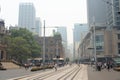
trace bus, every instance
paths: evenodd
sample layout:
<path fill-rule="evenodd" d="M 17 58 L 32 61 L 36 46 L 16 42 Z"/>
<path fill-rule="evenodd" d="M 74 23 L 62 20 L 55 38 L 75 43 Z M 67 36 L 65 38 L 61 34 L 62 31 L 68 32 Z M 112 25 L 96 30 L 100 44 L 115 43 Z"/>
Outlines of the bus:
<path fill-rule="evenodd" d="M 61 66 L 59 67 L 64 66 L 65 62 L 64 63 L 64 58 L 53 58 L 53 62 L 56 63 L 58 63 L 58 66 Z"/>

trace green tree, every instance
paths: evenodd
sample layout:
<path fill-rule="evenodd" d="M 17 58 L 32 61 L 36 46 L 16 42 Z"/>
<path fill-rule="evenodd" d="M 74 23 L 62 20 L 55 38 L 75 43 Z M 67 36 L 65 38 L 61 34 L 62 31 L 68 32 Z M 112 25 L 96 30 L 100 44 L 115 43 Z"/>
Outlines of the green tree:
<path fill-rule="evenodd" d="M 41 53 L 40 48 L 40 47 L 37 43 L 33 37 L 32 33 L 26 29 L 21 28 L 18 30 L 11 30 L 11 36 L 9 37 L 5 37 L 7 38 L 11 38 L 7 41 L 6 42 L 8 46 L 7 48 L 7 52 L 8 52 L 10 57 L 17 60 L 18 61 L 23 60 L 24 61 L 29 58 L 39 57 L 37 56 L 40 55 L 40 51 Z"/>
<path fill-rule="evenodd" d="M 22 59 L 22 60 L 26 60 L 27 58 L 30 57 L 30 54 L 31 52 L 30 52 L 30 48 L 29 47 L 30 45 L 27 43 L 27 41 L 21 37 L 15 37 L 15 38 L 12 38 L 12 42 L 11 45 L 9 46 L 9 50 L 10 50 L 9 52 L 11 53 L 11 57 L 17 60 L 17 61 L 20 61 Z M 10 52 L 10 51 L 12 51 L 12 52 Z M 11 49 L 11 50 L 10 50 Z"/>

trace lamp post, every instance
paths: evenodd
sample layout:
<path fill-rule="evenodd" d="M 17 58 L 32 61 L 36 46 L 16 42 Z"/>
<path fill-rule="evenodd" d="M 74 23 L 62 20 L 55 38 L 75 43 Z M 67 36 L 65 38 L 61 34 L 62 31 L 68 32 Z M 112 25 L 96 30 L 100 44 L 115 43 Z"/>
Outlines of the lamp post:
<path fill-rule="evenodd" d="M 93 41 L 94 47 L 94 55 L 95 65 L 97 69 L 97 60 L 96 47 L 96 36 L 95 23 L 95 17 L 93 15 L 93 39 L 94 43 Z"/>
<path fill-rule="evenodd" d="M 96 35 L 95 32 L 96 34 L 95 29 L 95 25 L 94 27 L 94 50 L 95 60 L 95 64 L 97 67 L 97 60 L 96 47 L 96 37 L 95 39 Z"/>
<path fill-rule="evenodd" d="M 59 66 L 59 61 L 58 58 L 59 60 L 58 48 L 58 39 L 56 42 L 56 55 L 57 63 Z"/>
<path fill-rule="evenodd" d="M 73 33 L 73 62 L 75 62 L 75 56 L 76 58 L 75 53 L 76 53 L 75 50 L 75 45 L 74 34 L 74 29 L 72 29 Z"/>
<path fill-rule="evenodd" d="M 44 33 L 43 37 L 44 35 L 43 40 L 43 65 L 45 62 L 45 19 L 44 21 Z"/>
<path fill-rule="evenodd" d="M 95 23 L 95 19 L 93 15 L 93 21 L 92 30 L 91 30 L 93 34 L 91 34 L 93 41 L 92 39 L 93 43 L 93 47 L 91 48 L 91 47 L 87 49 L 91 49 L 94 50 L 93 53 L 94 51 L 94 56 L 95 66 L 97 70 L 97 60 L 96 47 L 96 32 Z"/>

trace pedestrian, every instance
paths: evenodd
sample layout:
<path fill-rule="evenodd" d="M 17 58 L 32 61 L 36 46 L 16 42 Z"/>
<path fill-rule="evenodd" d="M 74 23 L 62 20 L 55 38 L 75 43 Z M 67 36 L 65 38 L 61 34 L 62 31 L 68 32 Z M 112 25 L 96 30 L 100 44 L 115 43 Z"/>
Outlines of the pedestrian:
<path fill-rule="evenodd" d="M 1 61 L 0 64 L 0 68 L 2 68 L 3 67 Z"/>
<path fill-rule="evenodd" d="M 54 66 L 55 70 L 56 72 L 57 70 L 57 66 L 56 62 Z"/>
<path fill-rule="evenodd" d="M 104 66 L 104 68 L 107 68 L 107 65 L 105 61 Z"/>
<path fill-rule="evenodd" d="M 95 71 L 96 69 L 95 63 L 93 66 L 92 64 L 92 71 Z"/>
<path fill-rule="evenodd" d="M 97 70 L 100 71 L 101 71 L 101 62 L 98 62 L 97 65 Z"/>
<path fill-rule="evenodd" d="M 29 68 L 29 64 L 26 64 L 24 65 L 26 70 L 30 69 Z"/>
<path fill-rule="evenodd" d="M 107 65 L 107 69 L 109 72 L 110 68 L 110 62 L 108 62 Z"/>

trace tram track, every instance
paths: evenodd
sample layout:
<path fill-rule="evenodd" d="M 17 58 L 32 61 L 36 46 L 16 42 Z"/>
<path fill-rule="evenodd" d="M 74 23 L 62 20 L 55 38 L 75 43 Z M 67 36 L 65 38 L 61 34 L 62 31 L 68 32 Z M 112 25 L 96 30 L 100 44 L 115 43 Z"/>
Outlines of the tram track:
<path fill-rule="evenodd" d="M 42 74 L 42 71 L 40 74 L 38 73 L 30 75 L 27 75 L 22 77 L 11 79 L 12 80 L 75 80 L 76 76 L 77 75 L 79 75 L 77 74 L 81 71 L 82 67 L 82 64 L 81 66 L 75 65 L 71 66 L 68 66 L 64 68 L 59 69 L 61 68 L 59 68 L 57 71 L 53 70 L 44 72 L 44 70 Z"/>
<path fill-rule="evenodd" d="M 77 66 L 75 67 L 71 70 L 70 70 L 65 73 L 62 72 L 62 74 L 58 73 L 58 74 L 51 75 L 44 77 L 42 77 L 34 80 L 75 80 L 74 79 L 75 77 L 81 69 L 83 67 L 81 66 L 82 67 Z M 58 77 L 57 75 L 61 74 L 59 75 L 62 75 Z M 65 72 L 65 71 L 64 70 L 64 72 Z M 72 77 L 71 78 L 71 76 L 72 76 Z M 71 79 L 69 79 L 69 78 L 70 78 Z"/>
<path fill-rule="evenodd" d="M 70 66 L 69 68 L 62 70 L 57 71 L 48 75 L 37 77 L 39 78 L 33 79 L 35 80 L 46 80 L 47 79 L 60 73 L 64 73 L 62 72 L 67 71 L 72 68 Z M 71 66 L 74 67 L 76 68 L 76 66 Z"/>
<path fill-rule="evenodd" d="M 42 80 L 40 78 L 46 77 L 46 78 L 50 77 L 51 76 L 64 71 L 65 70 L 71 69 L 70 68 L 71 67 L 67 67 L 66 68 L 55 71 L 49 72 L 49 73 L 37 74 L 39 73 L 35 74 L 29 75 L 17 78 L 11 80 Z M 70 66 L 73 67 L 75 66 Z M 46 76 L 46 75 L 47 75 L 48 76 Z"/>
<path fill-rule="evenodd" d="M 57 80 L 67 80 L 68 78 L 70 78 L 70 80 L 74 80 L 75 77 L 79 71 L 81 70 L 82 67 L 77 67 L 77 69 L 76 68 L 71 71 L 70 71 L 58 78 Z M 71 76 L 72 76 L 72 77 Z M 70 77 L 71 77 L 71 78 Z"/>

